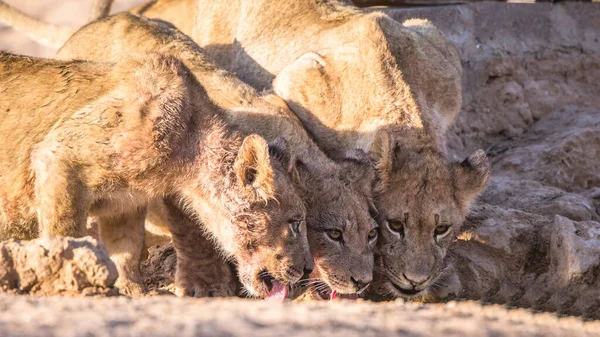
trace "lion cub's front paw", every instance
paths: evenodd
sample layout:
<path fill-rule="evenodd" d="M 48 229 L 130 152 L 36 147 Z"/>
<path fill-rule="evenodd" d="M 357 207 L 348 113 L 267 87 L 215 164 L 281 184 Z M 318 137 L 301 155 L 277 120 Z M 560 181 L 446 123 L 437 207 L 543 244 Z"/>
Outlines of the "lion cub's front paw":
<path fill-rule="evenodd" d="M 180 296 L 203 297 L 230 297 L 236 295 L 236 286 L 235 282 L 228 282 L 208 283 L 200 281 L 194 282 L 177 282 L 176 289 L 176 295 L 182 297 Z"/>
<path fill-rule="evenodd" d="M 131 280 L 125 279 L 120 276 L 115 283 L 115 287 L 118 288 L 120 293 L 127 296 L 134 297 L 142 297 L 145 293 L 145 289 L 141 284 Z"/>

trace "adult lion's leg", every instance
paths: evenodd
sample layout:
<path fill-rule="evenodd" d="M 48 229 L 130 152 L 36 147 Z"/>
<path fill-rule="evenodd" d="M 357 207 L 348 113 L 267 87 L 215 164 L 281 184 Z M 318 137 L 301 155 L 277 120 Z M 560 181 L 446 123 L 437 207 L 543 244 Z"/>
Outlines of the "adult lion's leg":
<path fill-rule="evenodd" d="M 211 297 L 223 297 L 236 295 L 237 279 L 230 266 L 219 254 L 216 250 L 213 243 L 206 238 L 200 226 L 183 213 L 175 200 L 166 197 L 164 208 L 168 214 L 168 226 L 172 236 L 173 243 L 177 256 L 177 267 L 175 279 L 178 296 Z"/>
<path fill-rule="evenodd" d="M 115 285 L 127 295 L 136 296 L 142 295 L 144 292 L 143 284 L 139 266 L 140 266 L 142 251 L 144 244 L 144 224 L 146 213 L 146 206 L 130 209 L 123 213 L 116 213 L 113 215 L 103 215 L 98 217 L 98 222 L 100 238 L 106 247 L 109 253 L 111 258 L 118 268 L 119 277 Z"/>

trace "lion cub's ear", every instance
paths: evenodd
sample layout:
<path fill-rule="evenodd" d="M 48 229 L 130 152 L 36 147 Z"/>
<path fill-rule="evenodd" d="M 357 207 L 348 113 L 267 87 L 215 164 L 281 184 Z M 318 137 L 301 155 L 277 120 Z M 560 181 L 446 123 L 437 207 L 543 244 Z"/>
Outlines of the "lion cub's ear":
<path fill-rule="evenodd" d="M 234 168 L 238 181 L 253 201 L 262 201 L 266 202 L 275 197 L 275 180 L 272 166 L 270 161 L 268 144 L 263 138 L 257 135 L 249 135 L 244 139 L 243 143 L 238 152 L 238 155 L 234 164 Z"/>
<path fill-rule="evenodd" d="M 370 184 L 374 178 L 374 173 L 373 166 L 372 162 L 367 154 L 363 150 L 359 149 L 354 149 L 347 152 L 342 164 L 344 171 L 344 176 L 351 182 L 356 183 L 354 182 L 365 181 Z"/>
<path fill-rule="evenodd" d="M 275 93 L 279 96 L 284 99 L 288 106 L 298 115 L 303 115 L 314 114 L 316 109 L 332 108 L 333 103 L 332 100 L 331 84 L 325 73 L 325 69 L 327 64 L 323 57 L 317 53 L 310 52 L 305 54 L 281 70 L 273 82 L 273 88 Z"/>
<path fill-rule="evenodd" d="M 292 159 L 291 153 L 289 147 L 287 140 L 283 137 L 280 136 L 269 142 L 268 147 L 269 153 L 272 159 L 278 160 L 282 163 L 283 167 L 288 168 Z"/>
<path fill-rule="evenodd" d="M 269 150 L 272 159 L 276 159 L 280 161 L 283 166 L 287 171 L 295 185 L 301 189 L 305 189 L 306 168 L 304 164 L 297 157 L 293 155 L 286 139 L 280 136 L 269 143 Z"/>
<path fill-rule="evenodd" d="M 389 182 L 390 177 L 392 173 L 395 147 L 395 143 L 389 132 L 384 130 L 380 130 L 376 133 L 370 149 L 369 154 L 374 166 L 377 180 L 375 190 L 380 192 L 386 188 Z"/>
<path fill-rule="evenodd" d="M 463 208 L 468 208 L 472 201 L 486 188 L 491 172 L 491 166 L 484 151 L 482 150 L 477 150 L 462 162 L 455 164 L 456 190 L 456 197 Z"/>

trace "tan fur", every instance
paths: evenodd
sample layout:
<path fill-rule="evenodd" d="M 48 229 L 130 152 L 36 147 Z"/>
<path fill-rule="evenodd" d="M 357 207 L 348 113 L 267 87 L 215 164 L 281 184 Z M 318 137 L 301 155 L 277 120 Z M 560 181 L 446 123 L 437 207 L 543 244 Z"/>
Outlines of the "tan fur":
<path fill-rule="evenodd" d="M 152 205 L 149 209 L 150 214 L 154 210 L 160 211 L 162 219 L 160 226 L 167 226 L 177 253 L 177 265 L 175 277 L 177 288 L 175 293 L 179 296 L 207 297 L 228 296 L 233 296 L 237 293 L 238 283 L 237 278 L 233 269 L 223 258 L 218 249 L 215 249 L 214 244 L 204 234 L 201 227 L 195 222 L 193 217 L 183 211 L 177 201 L 172 198 L 167 197 Z"/>
<path fill-rule="evenodd" d="M 381 291 L 396 296 L 410 297 L 432 285 L 442 273 L 447 248 L 461 224 L 472 200 L 485 188 L 490 169 L 485 156 L 478 152 L 463 163 L 452 163 L 447 160 L 445 133 L 456 117 L 461 105 L 461 65 L 456 51 L 436 27 L 426 20 L 410 20 L 400 23 L 382 13 L 362 11 L 344 0 L 311 1 L 295 0 L 280 2 L 264 0 L 242 0 L 232 1 L 196 0 L 195 23 L 191 31 L 185 31 L 220 65 L 236 73 L 241 79 L 259 89 L 273 87 L 278 95 L 284 98 L 320 146 L 331 156 L 339 158 L 352 148 L 357 147 L 367 150 L 376 162 L 377 175 L 375 203 L 379 211 L 379 223 L 382 228 L 378 254 Z M 438 241 L 434 238 L 433 229 L 442 223 L 452 224 L 451 233 Z M 180 27 L 188 27 L 193 15 L 170 15 L 165 18 Z M 160 1 L 145 7 L 144 15 L 162 18 Z M 389 229 L 388 220 L 406 221 L 403 236 Z M 193 0 L 170 0 L 169 3 L 188 4 Z"/>
<path fill-rule="evenodd" d="M 371 201 L 371 185 L 373 174 L 368 158 L 362 151 L 352 151 L 339 163 L 334 162 L 322 153 L 310 139 L 299 120 L 289 109 L 282 99 L 272 94 L 260 95 L 251 87 L 243 83 L 231 74 L 212 65 L 205 57 L 201 49 L 186 36 L 165 23 L 125 14 L 121 14 L 89 25 L 74 35 L 58 53 L 58 58 L 84 58 L 93 60 L 112 61 L 127 55 L 148 51 L 163 52 L 179 58 L 190 68 L 215 104 L 224 110 L 227 121 L 245 134 L 256 133 L 275 142 L 278 136 L 283 135 L 288 142 L 278 147 L 290 147 L 294 158 L 286 158 L 285 152 L 279 152 L 283 159 L 294 164 L 289 168 L 295 176 L 307 206 L 307 221 L 309 244 L 317 264 L 311 278 L 319 278 L 339 293 L 353 293 L 364 288 L 372 280 L 373 249 L 376 239 L 368 240 L 368 234 L 376 225 L 369 212 Z M 344 243 L 332 241 L 326 234 L 333 229 L 342 231 Z M 261 161 L 251 157 L 249 161 Z"/>
<path fill-rule="evenodd" d="M 168 20 L 191 36 L 217 64 L 237 74 L 242 80 L 258 89 L 274 88 L 277 94 L 283 97 L 317 142 L 331 157 L 340 158 L 350 149 L 358 147 L 368 151 L 378 166 L 376 188 L 376 203 L 383 235 L 380 243 L 381 283 L 385 283 L 385 292 L 400 296 L 409 283 L 405 276 L 413 277 L 419 291 L 433 283 L 441 275 L 447 244 L 437 244 L 431 231 L 440 218 L 452 222 L 452 233 L 443 240 L 450 241 L 462 222 L 471 202 L 485 188 L 490 170 L 485 156 L 475 152 L 464 164 L 448 162 L 444 135 L 456 117 L 461 105 L 461 84 L 462 68 L 456 51 L 439 30 L 426 20 L 413 19 L 401 23 L 382 13 L 365 11 L 353 6 L 349 0 L 292 0 L 281 2 L 266 0 L 157 0 L 133 10 L 150 17 Z M 407 212 L 410 217 L 404 237 L 388 230 L 388 220 L 403 220 Z M 387 133 L 389 151 L 380 152 L 376 139 L 383 139 L 382 133 Z M 413 254 L 403 254 L 407 242 L 422 247 Z M 173 8 L 184 8 L 185 12 L 175 12 Z"/>
<path fill-rule="evenodd" d="M 287 172 L 290 163 L 268 155 L 266 141 L 256 134 L 243 138 L 224 123 L 221 110 L 213 104 L 184 65 L 174 58 L 151 54 L 113 64 L 55 61 L 23 57 L 2 53 L 0 57 L 0 82 L 2 123 L 0 129 L 3 146 L 0 152 L 0 240 L 10 237 L 25 238 L 35 236 L 37 231 L 42 235 L 83 236 L 88 215 L 96 217 L 101 237 L 119 268 L 119 286 L 132 293 L 139 292 L 139 261 L 143 239 L 143 224 L 149 199 L 166 196 L 195 217 L 202 219 L 203 230 L 213 238 L 224 254 L 254 273 L 269 272 L 285 283 L 298 281 L 305 267 L 312 268 L 313 261 L 309 254 L 305 228 L 297 234 L 287 226 L 290 219 L 305 220 L 305 208 Z M 193 255 L 196 243 L 192 234 L 180 242 L 173 240 L 179 256 Z M 170 232 L 198 232 L 198 227 L 185 222 L 174 221 Z M 296 273 L 280 274 L 281 270 L 301 270 Z M 272 255 L 280 256 L 276 264 Z M 263 176 L 259 182 L 254 176 Z"/>

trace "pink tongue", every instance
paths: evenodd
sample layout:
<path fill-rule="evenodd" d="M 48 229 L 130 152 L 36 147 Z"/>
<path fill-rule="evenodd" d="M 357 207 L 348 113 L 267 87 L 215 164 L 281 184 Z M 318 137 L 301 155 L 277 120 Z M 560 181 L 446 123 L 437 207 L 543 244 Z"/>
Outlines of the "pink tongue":
<path fill-rule="evenodd" d="M 267 298 L 267 300 L 272 301 L 282 302 L 286 299 L 288 295 L 288 291 L 287 286 L 282 284 L 278 281 L 273 279 L 272 283 L 272 287 Z"/>
<path fill-rule="evenodd" d="M 338 297 L 337 292 L 335 290 L 331 290 L 331 293 L 330 300 L 333 300 Z"/>

